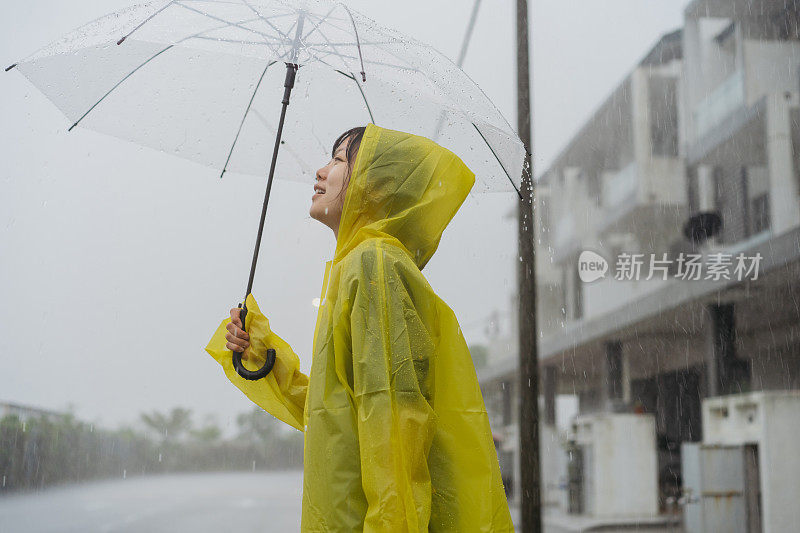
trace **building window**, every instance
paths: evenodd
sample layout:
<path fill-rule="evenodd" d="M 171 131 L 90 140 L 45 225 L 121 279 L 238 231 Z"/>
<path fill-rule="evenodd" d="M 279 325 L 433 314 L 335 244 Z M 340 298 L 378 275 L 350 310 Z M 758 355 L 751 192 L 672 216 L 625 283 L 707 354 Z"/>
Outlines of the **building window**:
<path fill-rule="evenodd" d="M 722 230 L 717 236 L 718 243 L 727 243 L 729 239 L 727 229 L 729 225 L 729 219 L 731 215 L 730 210 L 725 210 L 725 177 L 723 167 L 715 166 L 712 171 L 713 197 L 713 202 L 714 210 L 722 219 Z"/>
<path fill-rule="evenodd" d="M 753 225 L 750 219 L 751 211 L 749 199 L 750 195 L 749 190 L 749 176 L 748 167 L 742 166 L 740 169 L 740 187 L 738 200 L 742 208 L 742 217 L 744 236 L 748 237 L 753 233 L 752 229 Z"/>
<path fill-rule="evenodd" d="M 689 208 L 689 213 L 694 214 L 700 211 L 700 205 L 698 195 L 698 186 L 697 167 L 692 166 L 686 168 L 687 189 L 686 187 L 688 209 Z"/>
<path fill-rule="evenodd" d="M 793 153 L 793 173 L 797 187 L 800 188 L 800 162 L 797 161 L 800 156 L 800 109 L 792 108 L 790 112 L 792 149 Z"/>
<path fill-rule="evenodd" d="M 551 209 L 548 196 L 540 199 L 538 206 L 539 210 L 540 232 L 542 236 L 544 244 L 548 245 L 551 243 L 550 234 L 552 228 L 551 223 Z"/>
<path fill-rule="evenodd" d="M 588 197 L 593 200 L 597 207 L 602 207 L 602 181 L 601 174 L 602 170 L 596 165 L 583 173 Z"/>
<path fill-rule="evenodd" d="M 714 210 L 720 213 L 723 211 L 724 205 L 724 198 L 723 194 L 724 190 L 724 172 L 722 168 L 718 166 L 714 166 L 712 172 L 713 194 Z"/>
<path fill-rule="evenodd" d="M 753 233 L 756 234 L 770 229 L 769 198 L 768 193 L 764 193 L 752 200 L 752 215 Z"/>
<path fill-rule="evenodd" d="M 505 381 L 501 383 L 502 397 L 502 423 L 504 427 L 512 423 L 512 389 L 510 381 Z"/>
<path fill-rule="evenodd" d="M 678 114 L 677 91 L 677 80 L 673 78 L 652 76 L 649 82 L 650 131 L 652 150 L 652 155 L 663 157 L 678 157 Z"/>
<path fill-rule="evenodd" d="M 510 500 L 514 498 L 514 456 L 513 452 L 506 450 L 500 450 L 498 454 L 498 459 L 501 472 L 502 480 L 507 499 Z"/>
<path fill-rule="evenodd" d="M 581 319 L 583 316 L 583 283 L 580 278 L 577 266 L 577 257 L 576 260 L 576 264 L 573 271 L 574 273 L 572 283 L 573 287 L 572 296 L 573 315 L 574 319 Z"/>

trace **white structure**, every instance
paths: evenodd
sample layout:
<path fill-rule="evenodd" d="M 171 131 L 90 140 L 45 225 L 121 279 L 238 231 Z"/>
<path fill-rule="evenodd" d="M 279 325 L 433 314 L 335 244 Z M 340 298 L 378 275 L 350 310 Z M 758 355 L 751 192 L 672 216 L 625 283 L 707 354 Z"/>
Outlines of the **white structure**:
<path fill-rule="evenodd" d="M 684 34 L 684 86 L 682 107 L 681 140 L 689 174 L 689 197 L 692 210 L 715 210 L 723 216 L 722 242 L 732 243 L 769 230 L 776 236 L 800 225 L 800 175 L 793 161 L 793 140 L 792 124 L 797 122 L 800 103 L 798 92 L 798 58 L 800 54 L 800 41 L 797 34 L 797 10 L 778 0 L 765 1 L 759 9 L 754 9 L 748 0 L 696 0 L 687 7 Z"/>
<path fill-rule="evenodd" d="M 800 454 L 797 447 L 800 442 L 800 391 L 767 391 L 704 399 L 702 409 L 705 461 L 717 461 L 717 475 L 728 475 L 737 468 L 718 468 L 730 461 L 725 457 L 738 452 L 739 458 L 731 457 L 732 461 L 741 461 L 744 472 L 742 488 L 734 484 L 739 479 L 729 479 L 730 486 L 724 488 L 732 495 L 742 491 L 744 497 L 738 512 L 750 527 L 738 530 L 749 533 L 761 525 L 760 531 L 767 533 L 780 533 L 800 530 Z M 706 485 L 696 497 L 700 499 L 712 499 L 719 506 L 719 498 Z M 689 521 L 686 533 L 719 531 L 706 524 L 703 530 Z M 755 491 L 747 491 L 747 470 L 754 473 L 752 477 L 758 484 Z M 747 505 L 748 494 L 757 499 L 760 492 L 760 501 Z M 742 525 L 742 520 L 737 520 L 736 525 Z M 760 516 L 752 516 L 760 510 Z"/>
<path fill-rule="evenodd" d="M 682 448 L 682 466 L 684 489 L 683 503 L 684 507 L 684 533 L 711 533 L 723 531 L 727 533 L 761 533 L 757 475 L 754 446 L 732 445 L 708 445 L 696 443 L 683 443 Z"/>
<path fill-rule="evenodd" d="M 598 517 L 616 517 L 621 518 L 652 517 L 658 514 L 658 496 L 657 463 L 655 440 L 655 421 L 652 415 L 624 414 L 595 414 L 576 418 L 574 439 L 582 456 L 582 486 L 583 509 L 586 514 Z"/>
<path fill-rule="evenodd" d="M 735 481 L 744 487 L 753 477 L 747 458 L 758 452 L 765 521 L 780 520 L 783 526 L 763 531 L 800 531 L 800 498 L 786 483 L 800 486 L 795 459 L 787 459 L 786 468 L 767 462 L 777 448 L 760 440 L 734 443 L 716 438 L 714 424 L 732 424 L 703 409 L 702 401 L 744 392 L 800 390 L 800 118 L 800 5 L 782 0 L 693 0 L 685 7 L 685 28 L 664 35 L 593 113 L 536 182 L 537 299 L 541 402 L 542 495 L 550 525 L 569 532 L 600 525 L 600 515 L 620 512 L 595 489 L 577 504 L 567 496 L 563 444 L 563 415 L 557 423 L 556 398 L 576 397 L 582 422 L 634 412 L 653 415 L 655 438 L 640 446 L 656 457 L 657 501 L 662 525 L 676 518 L 673 504 L 680 496 L 685 473 L 711 492 Z M 517 431 L 518 389 L 516 331 L 493 345 L 491 363 L 478 373 L 494 430 L 508 435 L 502 446 L 507 475 L 519 480 Z M 614 456 L 593 453 L 584 486 L 609 476 L 598 471 L 631 476 L 628 487 L 651 484 L 652 470 L 639 471 Z M 758 259 L 758 274 L 713 278 L 707 269 L 710 255 Z M 677 265 L 677 259 L 686 255 L 704 256 L 703 277 L 681 278 L 673 267 L 662 277 L 652 270 L 653 260 Z M 592 251 L 606 258 L 610 268 L 604 279 L 581 281 L 578 259 L 583 251 Z M 650 259 L 652 280 L 646 264 L 635 279 L 615 276 L 615 261 L 625 251 Z M 705 531 L 732 531 L 730 523 L 753 529 L 745 519 L 754 502 L 741 498 L 742 514 L 718 513 L 729 524 Z M 729 466 L 730 478 L 713 479 L 716 457 Z M 594 421 L 581 440 L 608 439 Z M 730 435 L 745 440 L 755 426 L 729 427 Z M 653 508 L 649 494 L 636 513 L 649 513 Z M 694 230 L 705 227 L 716 235 L 705 240 Z M 519 491 L 512 480 L 511 503 L 519 502 Z M 782 480 L 772 472 L 793 471 Z M 799 442 L 796 434 L 782 442 Z M 781 519 L 766 516 L 783 511 Z"/>

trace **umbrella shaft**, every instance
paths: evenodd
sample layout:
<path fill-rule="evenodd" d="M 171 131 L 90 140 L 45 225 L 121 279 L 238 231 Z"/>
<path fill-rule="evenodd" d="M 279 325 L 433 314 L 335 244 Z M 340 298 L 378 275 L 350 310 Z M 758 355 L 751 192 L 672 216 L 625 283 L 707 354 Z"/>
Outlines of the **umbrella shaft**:
<path fill-rule="evenodd" d="M 291 92 L 294 85 L 298 65 L 293 63 L 286 63 L 287 69 L 284 86 L 285 87 L 281 110 L 272 157 L 262 209 L 260 220 L 251 266 L 245 297 L 251 293 L 262 237 L 270 194 L 278 155 L 287 108 L 289 104 Z"/>

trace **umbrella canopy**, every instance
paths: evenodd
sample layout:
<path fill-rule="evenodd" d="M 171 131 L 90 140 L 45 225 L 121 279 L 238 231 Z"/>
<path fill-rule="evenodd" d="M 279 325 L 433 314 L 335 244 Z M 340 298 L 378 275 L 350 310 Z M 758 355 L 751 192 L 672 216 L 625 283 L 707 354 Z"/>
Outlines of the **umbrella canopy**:
<path fill-rule="evenodd" d="M 247 0 L 164 0 L 134 6 L 91 22 L 14 65 L 69 118 L 76 125 L 139 143 L 225 171 L 266 176 L 278 123 L 277 110 L 284 91 L 285 63 L 298 65 L 294 102 L 284 127 L 276 178 L 311 181 L 318 162 L 325 159 L 332 139 L 349 127 L 368 122 L 429 137 L 458 154 L 476 174 L 476 191 L 518 191 L 526 150 L 513 129 L 482 91 L 462 70 L 433 48 L 380 25 L 340 3 L 310 0 L 251 1 Z"/>

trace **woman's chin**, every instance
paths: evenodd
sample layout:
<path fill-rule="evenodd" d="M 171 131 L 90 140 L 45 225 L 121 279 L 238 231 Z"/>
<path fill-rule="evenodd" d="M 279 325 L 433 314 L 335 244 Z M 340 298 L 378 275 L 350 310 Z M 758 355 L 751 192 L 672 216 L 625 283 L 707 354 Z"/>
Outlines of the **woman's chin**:
<path fill-rule="evenodd" d="M 324 214 L 323 209 L 316 205 L 312 203 L 311 207 L 309 209 L 309 214 L 311 218 L 324 223 L 323 220 Z"/>

